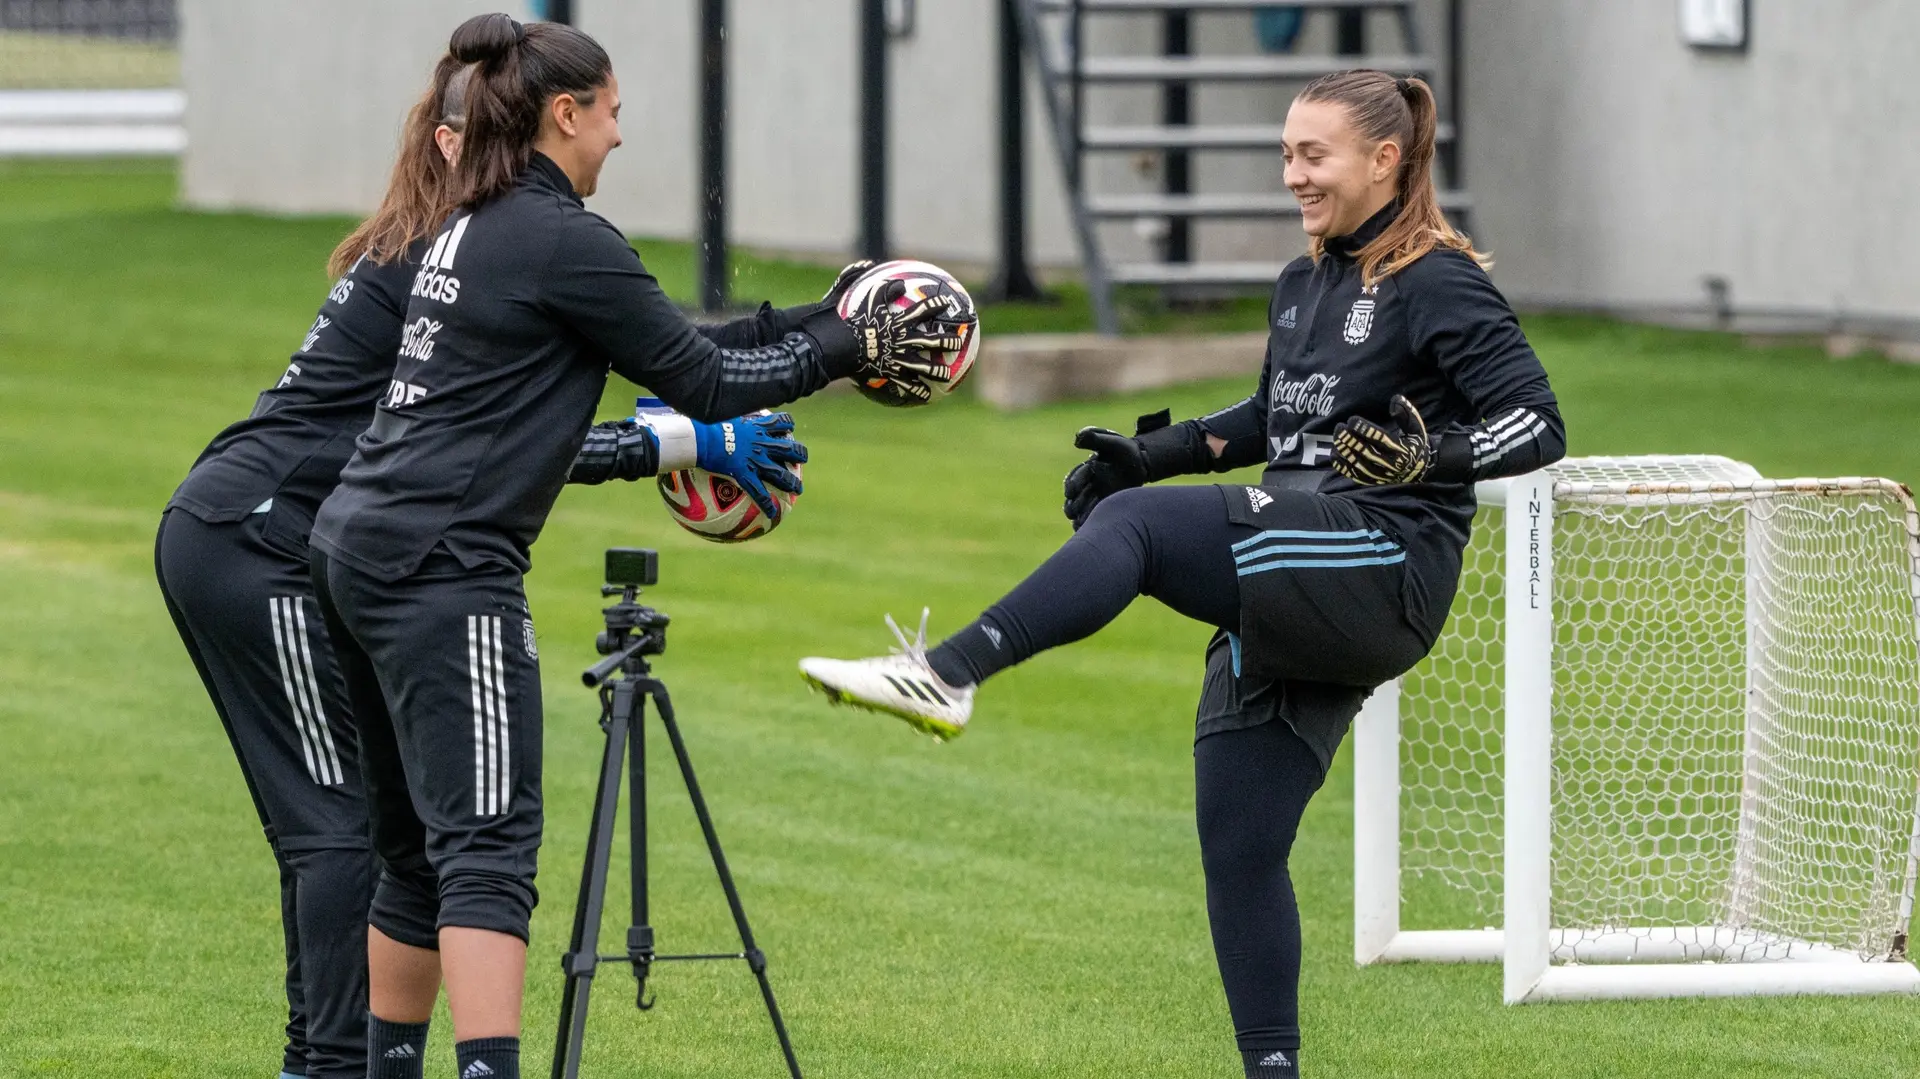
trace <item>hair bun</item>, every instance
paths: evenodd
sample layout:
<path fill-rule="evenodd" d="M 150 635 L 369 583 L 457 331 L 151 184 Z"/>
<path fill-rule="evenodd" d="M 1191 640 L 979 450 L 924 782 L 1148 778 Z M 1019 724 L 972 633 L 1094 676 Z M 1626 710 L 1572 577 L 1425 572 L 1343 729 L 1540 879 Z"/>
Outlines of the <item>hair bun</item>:
<path fill-rule="evenodd" d="M 526 39 L 526 28 L 508 14 L 495 12 L 472 17 L 458 26 L 451 36 L 448 48 L 454 58 L 464 64 L 484 62 L 504 57 Z"/>

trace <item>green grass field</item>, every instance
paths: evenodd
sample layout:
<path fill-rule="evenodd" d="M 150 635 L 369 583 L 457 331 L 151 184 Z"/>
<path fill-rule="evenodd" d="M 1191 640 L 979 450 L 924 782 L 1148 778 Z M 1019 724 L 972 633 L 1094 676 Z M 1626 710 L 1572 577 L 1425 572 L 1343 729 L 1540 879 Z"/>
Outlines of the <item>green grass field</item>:
<path fill-rule="evenodd" d="M 670 684 L 809 1076 L 1228 1077 L 1239 1073 L 1205 927 L 1190 789 L 1191 720 L 1205 630 L 1144 602 L 1095 640 L 1045 656 L 986 688 L 970 735 L 946 747 L 807 695 L 792 666 L 801 654 L 869 654 L 888 642 L 879 617 L 933 607 L 936 632 L 962 624 L 1068 535 L 1057 505 L 1074 429 L 1166 405 L 1187 416 L 1245 393 L 1245 385 L 1216 384 L 1001 416 L 968 399 L 909 414 L 830 394 L 795 408 L 813 455 L 806 496 L 780 535 L 735 549 L 706 545 L 671 528 L 645 485 L 568 491 L 552 517 L 529 581 L 547 675 L 545 902 L 536 915 L 527 1017 L 527 1074 L 544 1074 L 599 739 L 594 702 L 574 677 L 593 657 L 600 550 L 613 544 L 660 547 L 664 583 L 649 596 L 675 620 L 659 670 Z M 0 856 L 0 1076 L 262 1078 L 277 1062 L 279 932 L 273 869 L 217 721 L 159 604 L 149 553 L 161 506 L 204 442 L 278 375 L 325 287 L 321 263 L 345 222 L 177 213 L 165 167 L 0 165 Z M 1308 1075 L 1322 1077 L 1893 1077 L 1920 1074 L 1920 1010 L 1908 999 L 1659 1002 L 1502 1008 L 1496 967 L 1355 969 L 1350 960 L 1351 770 L 1343 757 L 1304 824 L 1293 867 L 1305 921 L 1304 1016 Z M 1574 453 L 1720 451 L 1771 474 L 1882 474 L 1920 480 L 1920 369 L 1580 319 L 1527 323 L 1562 396 Z M 594 1008 L 588 1075 L 746 1078 L 781 1073 L 748 973 L 728 964 L 663 969 L 654 1012 L 636 1014 L 625 974 L 604 970 Z M 726 912 L 668 760 L 656 753 L 655 896 L 663 950 L 698 950 L 728 943 Z M 738 289 L 788 303 L 819 294 L 826 270 L 747 261 Z M 680 294 L 692 291 L 685 248 L 643 243 L 648 263 Z M 986 327 L 1072 324 L 1083 315 L 1074 306 L 986 313 Z M 437 1025 L 428 1074 L 451 1074 L 450 1024 Z M 616 415 L 632 388 L 615 379 L 603 412 Z"/>

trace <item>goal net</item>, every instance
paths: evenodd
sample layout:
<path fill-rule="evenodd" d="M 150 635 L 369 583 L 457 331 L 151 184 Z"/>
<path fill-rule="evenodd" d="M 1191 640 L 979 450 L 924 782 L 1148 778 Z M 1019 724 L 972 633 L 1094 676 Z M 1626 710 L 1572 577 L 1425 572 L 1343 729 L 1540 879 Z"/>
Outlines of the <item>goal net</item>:
<path fill-rule="evenodd" d="M 1486 485 L 1447 630 L 1423 665 L 1371 700 L 1356 729 L 1356 957 L 1361 960 L 1505 961 L 1509 1001 L 1565 997 L 1920 990 L 1905 953 L 1920 846 L 1920 522 L 1904 487 L 1873 479 L 1771 481 L 1724 457 L 1574 459 L 1510 485 Z"/>

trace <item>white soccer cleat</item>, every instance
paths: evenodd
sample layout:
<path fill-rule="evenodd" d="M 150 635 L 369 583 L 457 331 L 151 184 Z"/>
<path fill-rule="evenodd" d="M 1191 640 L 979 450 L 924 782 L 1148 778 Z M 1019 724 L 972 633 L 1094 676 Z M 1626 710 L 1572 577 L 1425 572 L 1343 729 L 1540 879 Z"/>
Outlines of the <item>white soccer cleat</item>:
<path fill-rule="evenodd" d="M 974 686 L 956 688 L 944 683 L 927 662 L 925 638 L 928 613 L 924 608 L 918 636 L 910 642 L 889 614 L 885 619 L 901 645 L 889 655 L 850 661 L 808 657 L 799 664 L 804 680 L 826 693 L 832 701 L 894 715 L 943 742 L 963 734 L 971 712 Z"/>

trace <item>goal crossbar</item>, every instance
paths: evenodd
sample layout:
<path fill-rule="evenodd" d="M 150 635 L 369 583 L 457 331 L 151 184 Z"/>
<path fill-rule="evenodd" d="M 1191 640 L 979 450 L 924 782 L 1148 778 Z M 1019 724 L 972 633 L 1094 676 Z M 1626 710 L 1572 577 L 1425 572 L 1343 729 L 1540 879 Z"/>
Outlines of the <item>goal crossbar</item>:
<path fill-rule="evenodd" d="M 1501 681 L 1495 690 L 1500 710 L 1500 928 L 1402 930 L 1401 686 L 1394 682 L 1375 691 L 1355 723 L 1355 962 L 1501 962 L 1506 1002 L 1653 997 L 1920 992 L 1920 972 L 1906 959 L 1905 946 L 1920 869 L 1920 759 L 1903 759 L 1907 795 L 1904 846 L 1897 922 L 1878 954 L 1796 937 L 1750 912 L 1755 871 L 1754 776 L 1743 778 L 1738 833 L 1724 922 L 1709 925 L 1553 924 L 1555 693 L 1554 527 L 1556 512 L 1580 512 L 1579 507 L 1657 506 L 1661 513 L 1686 515 L 1692 507 L 1747 506 L 1745 528 L 1763 534 L 1768 526 L 1751 506 L 1789 500 L 1818 507 L 1829 501 L 1876 499 L 1902 521 L 1909 618 L 1895 652 L 1920 661 L 1920 516 L 1906 487 L 1878 477 L 1768 480 L 1744 464 L 1717 457 L 1576 458 L 1550 470 L 1478 487 L 1481 503 L 1502 510 Z M 1747 716 L 1745 769 L 1759 769 L 1754 747 L 1768 732 L 1755 729 L 1762 717 Z M 1747 536 L 1745 574 L 1770 571 L 1762 544 Z M 1748 629 L 1744 662 L 1757 671 L 1768 643 Z M 1906 717 L 1920 717 L 1920 676 L 1907 687 Z M 1748 582 L 1749 607 L 1767 600 Z"/>

